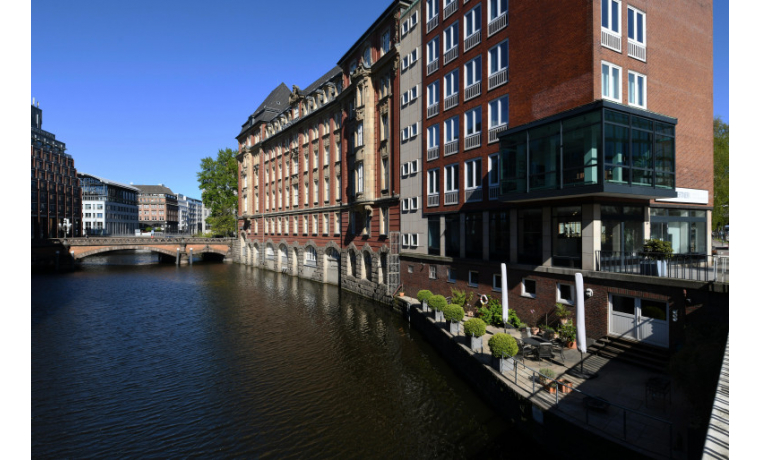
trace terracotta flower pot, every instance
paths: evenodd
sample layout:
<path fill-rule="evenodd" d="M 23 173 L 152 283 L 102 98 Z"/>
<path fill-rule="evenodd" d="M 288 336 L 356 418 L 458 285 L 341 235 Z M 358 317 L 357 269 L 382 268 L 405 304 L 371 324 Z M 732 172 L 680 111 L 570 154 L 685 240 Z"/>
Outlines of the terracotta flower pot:
<path fill-rule="evenodd" d="M 548 384 L 544 386 L 545 390 L 551 394 L 556 394 L 557 388 L 549 385 Z"/>
<path fill-rule="evenodd" d="M 558 386 L 561 393 L 565 393 L 565 394 L 573 392 L 572 391 L 573 383 L 567 380 L 559 380 L 559 386 Z"/>
<path fill-rule="evenodd" d="M 566 347 L 570 349 L 575 349 L 577 348 L 576 343 L 575 341 L 569 341 L 571 342 L 567 342 Z"/>
<path fill-rule="evenodd" d="M 530 330 L 532 335 L 537 335 L 539 332 L 539 328 L 537 327 L 531 327 Z"/>

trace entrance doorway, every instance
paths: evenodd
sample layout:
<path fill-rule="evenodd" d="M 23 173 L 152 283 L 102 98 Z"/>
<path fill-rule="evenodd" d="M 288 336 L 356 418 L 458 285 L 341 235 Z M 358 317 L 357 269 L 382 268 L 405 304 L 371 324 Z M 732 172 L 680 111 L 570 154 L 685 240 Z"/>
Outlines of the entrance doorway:
<path fill-rule="evenodd" d="M 668 306 L 666 302 L 614 294 L 610 294 L 609 303 L 609 334 L 615 335 L 661 347 L 669 347 Z"/>

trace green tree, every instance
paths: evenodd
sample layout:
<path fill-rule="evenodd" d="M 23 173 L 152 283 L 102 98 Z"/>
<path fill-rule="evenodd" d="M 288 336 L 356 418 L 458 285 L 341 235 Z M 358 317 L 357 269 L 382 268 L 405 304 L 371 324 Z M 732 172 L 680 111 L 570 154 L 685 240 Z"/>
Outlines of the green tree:
<path fill-rule="evenodd" d="M 721 229 L 727 224 L 729 224 L 729 125 L 723 122 L 720 117 L 714 118 L 714 210 L 712 219 L 714 231 Z"/>
<path fill-rule="evenodd" d="M 217 158 L 208 157 L 201 159 L 201 171 L 196 174 L 202 191 L 202 200 L 204 205 L 212 211 L 206 221 L 213 230 L 214 234 L 219 235 L 234 236 L 237 228 L 238 188 L 238 169 L 236 157 L 238 151 L 227 148 L 218 152 Z"/>

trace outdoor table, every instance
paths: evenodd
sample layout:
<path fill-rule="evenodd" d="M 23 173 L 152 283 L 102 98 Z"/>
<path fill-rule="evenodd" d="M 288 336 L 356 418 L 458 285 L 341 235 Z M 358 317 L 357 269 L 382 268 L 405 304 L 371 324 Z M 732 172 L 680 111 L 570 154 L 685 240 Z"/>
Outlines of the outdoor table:
<path fill-rule="evenodd" d="M 536 336 L 532 336 L 529 338 L 522 339 L 524 343 L 532 346 L 537 347 L 542 343 L 551 343 L 550 341 L 540 337 Z"/>
<path fill-rule="evenodd" d="M 670 379 L 663 377 L 653 377 L 648 379 L 646 384 L 645 403 L 646 407 L 648 407 L 648 401 L 650 397 L 662 396 L 664 402 L 664 397 L 667 393 L 668 399 L 668 403 L 672 403 L 672 396 L 670 387 L 671 383 Z"/>

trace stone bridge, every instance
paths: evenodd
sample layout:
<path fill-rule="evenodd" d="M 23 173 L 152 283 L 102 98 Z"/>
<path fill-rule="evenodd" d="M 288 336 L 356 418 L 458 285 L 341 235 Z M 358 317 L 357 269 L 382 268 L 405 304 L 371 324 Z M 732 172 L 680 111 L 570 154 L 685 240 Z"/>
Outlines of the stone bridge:
<path fill-rule="evenodd" d="M 192 263 L 191 255 L 210 254 L 225 260 L 231 261 L 233 238 L 208 238 L 160 237 L 156 238 L 144 237 L 90 237 L 88 238 L 62 238 L 55 241 L 64 247 L 74 260 L 79 260 L 92 255 L 113 251 L 126 250 L 148 250 L 158 253 L 160 258 L 165 261 L 164 256 L 170 257 L 178 264 Z"/>

